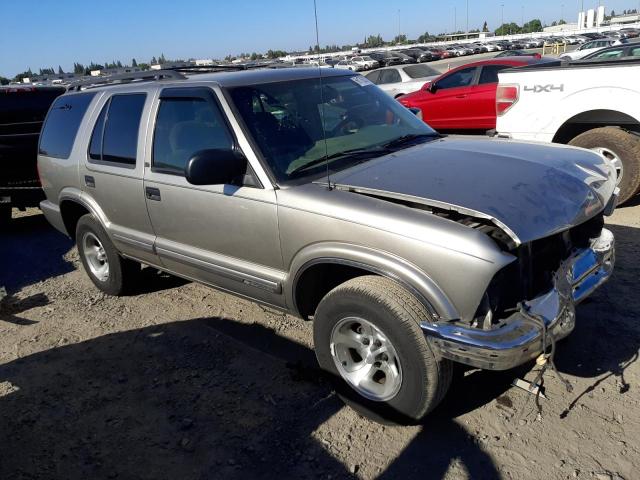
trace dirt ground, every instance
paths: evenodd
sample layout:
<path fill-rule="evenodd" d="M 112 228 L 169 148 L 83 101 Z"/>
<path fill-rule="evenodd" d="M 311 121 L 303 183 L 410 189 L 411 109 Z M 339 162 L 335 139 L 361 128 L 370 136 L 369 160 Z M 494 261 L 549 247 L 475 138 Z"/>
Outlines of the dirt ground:
<path fill-rule="evenodd" d="M 546 396 L 539 416 L 531 396 L 509 385 L 516 375 L 532 379 L 536 371 L 531 365 L 509 372 L 459 371 L 443 404 L 418 427 L 384 426 L 362 418 L 340 401 L 315 367 L 310 324 L 196 284 L 146 270 L 137 296 L 110 299 L 97 291 L 80 268 L 76 250 L 68 239 L 53 230 L 36 210 L 18 217 L 9 231 L 0 232 L 0 282 L 9 292 L 0 312 L 0 479 L 93 479 L 324 478 L 439 479 L 640 478 L 640 364 L 637 360 L 640 341 L 640 296 L 637 291 L 640 250 L 640 201 L 618 210 L 608 222 L 617 239 L 617 269 L 611 280 L 578 309 L 578 324 L 571 337 L 560 343 L 556 361 L 559 370 L 574 386 L 569 394 L 553 373 L 546 375 Z"/>

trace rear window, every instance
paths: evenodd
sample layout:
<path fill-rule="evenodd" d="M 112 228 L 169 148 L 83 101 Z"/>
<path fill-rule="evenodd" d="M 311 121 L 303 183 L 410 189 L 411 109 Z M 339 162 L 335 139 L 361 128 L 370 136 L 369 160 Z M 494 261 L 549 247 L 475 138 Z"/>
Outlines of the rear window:
<path fill-rule="evenodd" d="M 89 146 L 89 157 L 91 161 L 100 161 L 128 167 L 133 167 L 136 163 L 139 127 L 143 108 L 147 94 L 129 94 L 113 95 L 103 108 L 96 122 Z"/>
<path fill-rule="evenodd" d="M 59 97 L 53 104 L 46 118 L 40 139 L 39 154 L 64 159 L 68 158 L 72 149 L 79 126 L 93 97 L 95 96 L 96 92 L 90 92 Z"/>
<path fill-rule="evenodd" d="M 440 73 L 431 67 L 425 65 L 419 64 L 411 65 L 403 68 L 404 71 L 409 77 L 414 79 L 440 75 Z"/>

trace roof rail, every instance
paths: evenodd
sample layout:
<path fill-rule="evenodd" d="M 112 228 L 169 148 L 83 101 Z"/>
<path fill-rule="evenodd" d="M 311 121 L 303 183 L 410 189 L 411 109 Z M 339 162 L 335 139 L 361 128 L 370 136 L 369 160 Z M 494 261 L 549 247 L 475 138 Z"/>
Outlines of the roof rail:
<path fill-rule="evenodd" d="M 150 81 L 166 79 L 182 80 L 188 78 L 177 71 L 169 70 L 151 70 L 149 71 L 134 72 L 110 75 L 102 77 L 96 77 L 84 80 L 77 81 L 72 83 L 68 86 L 67 91 L 78 91 L 89 88 L 110 85 L 130 83 L 136 81 Z"/>
<path fill-rule="evenodd" d="M 224 71 L 233 71 L 254 69 L 263 68 L 271 68 L 280 62 L 267 61 L 262 62 L 253 62 L 233 64 L 223 64 L 201 65 L 193 65 L 169 67 L 166 67 L 162 70 L 189 73 L 210 73 Z"/>

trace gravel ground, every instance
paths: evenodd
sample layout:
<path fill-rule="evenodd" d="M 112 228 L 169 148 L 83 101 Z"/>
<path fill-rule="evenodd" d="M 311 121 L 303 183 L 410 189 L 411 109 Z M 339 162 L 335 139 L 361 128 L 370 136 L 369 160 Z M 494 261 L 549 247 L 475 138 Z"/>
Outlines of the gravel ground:
<path fill-rule="evenodd" d="M 531 365 L 509 372 L 459 371 L 443 404 L 418 427 L 383 426 L 363 418 L 341 403 L 315 367 L 310 324 L 219 292 L 146 269 L 138 295 L 113 299 L 98 292 L 81 270 L 73 243 L 51 229 L 37 210 L 18 216 L 9 232 L 0 232 L 0 282 L 9 292 L 0 312 L 0 479 L 47 479 L 364 478 L 530 479 L 549 478 L 638 479 L 640 422 L 638 349 L 640 341 L 638 280 L 640 244 L 640 202 L 618 210 L 608 223 L 618 239 L 618 265 L 612 280 L 578 308 L 578 325 L 570 338 L 560 343 L 555 363 L 574 388 L 568 393 L 553 372 L 546 375 L 547 400 L 541 400 L 542 412 L 539 416 L 532 397 L 509 384 L 517 376 L 533 379 L 536 371 Z"/>

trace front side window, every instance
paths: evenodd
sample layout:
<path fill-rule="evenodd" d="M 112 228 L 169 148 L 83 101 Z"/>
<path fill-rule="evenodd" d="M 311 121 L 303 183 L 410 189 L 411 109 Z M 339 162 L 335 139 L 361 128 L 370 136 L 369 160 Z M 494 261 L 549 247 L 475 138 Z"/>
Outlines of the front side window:
<path fill-rule="evenodd" d="M 71 152 L 79 126 L 95 93 L 95 92 L 60 96 L 56 99 L 51 108 L 48 114 L 40 137 L 39 154 L 64 159 L 68 158 Z"/>
<path fill-rule="evenodd" d="M 631 48 L 629 52 L 629 56 L 634 57 L 640 57 L 640 47 L 634 47 L 636 48 Z"/>
<path fill-rule="evenodd" d="M 476 71 L 476 67 L 469 68 L 463 69 L 446 76 L 441 79 L 437 81 L 437 89 L 444 89 L 470 86 L 473 81 Z"/>
<path fill-rule="evenodd" d="M 324 77 L 321 84 L 317 78 L 261 84 L 230 88 L 229 94 L 240 116 L 279 183 L 296 182 L 319 176 L 328 166 L 330 170 L 338 171 L 356 163 L 385 154 L 388 150 L 387 144 L 398 142 L 402 139 L 421 137 L 432 139 L 438 135 L 402 105 L 373 85 L 366 78 L 359 76 Z"/>
<path fill-rule="evenodd" d="M 176 97 L 169 97 L 161 99 L 156 119 L 153 148 L 153 170 L 172 174 L 183 175 L 186 164 L 191 157 L 198 151 L 210 149 L 230 149 L 233 145 L 233 139 L 224 121 L 218 106 L 204 97 Z"/>
<path fill-rule="evenodd" d="M 139 128 L 143 109 L 147 94 L 129 94 L 113 95 L 104 106 L 95 124 L 89 147 L 89 159 L 93 162 L 103 162 L 130 167 L 134 167 L 136 163 Z"/>
<path fill-rule="evenodd" d="M 623 56 L 624 50 L 622 49 L 613 49 L 615 50 L 610 50 L 600 53 L 599 53 L 592 57 L 590 58 L 607 59 L 614 58 L 618 58 Z"/>

